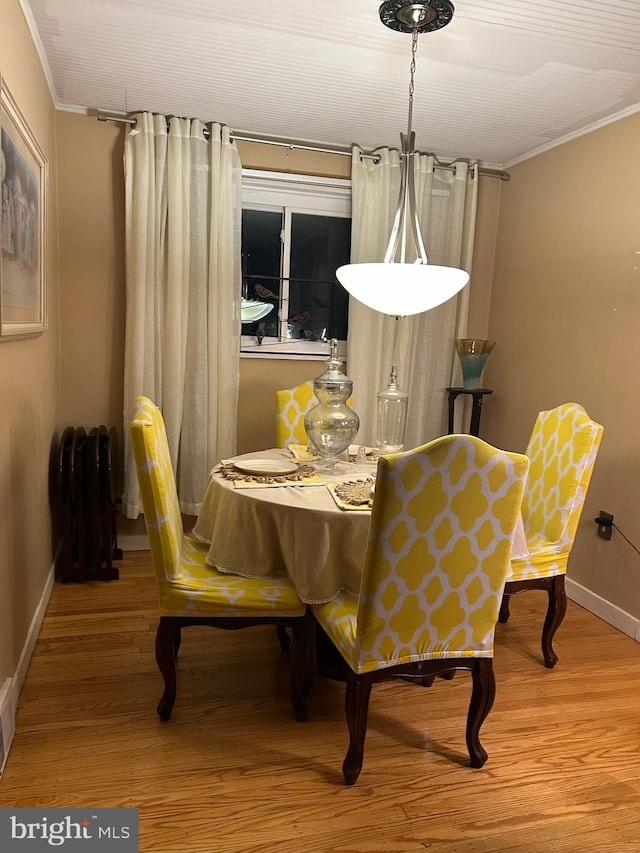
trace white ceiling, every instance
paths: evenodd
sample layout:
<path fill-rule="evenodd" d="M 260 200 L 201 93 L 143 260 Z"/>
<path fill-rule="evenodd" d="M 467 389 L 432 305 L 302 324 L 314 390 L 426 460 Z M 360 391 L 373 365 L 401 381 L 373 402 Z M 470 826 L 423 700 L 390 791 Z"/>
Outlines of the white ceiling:
<path fill-rule="evenodd" d="M 399 146 L 399 131 L 406 130 L 411 36 L 390 30 L 380 22 L 376 0 L 104 0 L 21 0 L 47 69 L 59 109 L 94 109 L 127 113 L 143 110 L 220 121 L 235 131 L 346 146 L 356 143 L 368 150 L 381 145 Z M 419 149 L 450 159 L 458 156 L 478 160 L 486 166 L 507 166 L 599 123 L 640 109 L 640 0 L 455 0 L 454 20 L 444 29 L 419 36 L 413 122 Z"/>

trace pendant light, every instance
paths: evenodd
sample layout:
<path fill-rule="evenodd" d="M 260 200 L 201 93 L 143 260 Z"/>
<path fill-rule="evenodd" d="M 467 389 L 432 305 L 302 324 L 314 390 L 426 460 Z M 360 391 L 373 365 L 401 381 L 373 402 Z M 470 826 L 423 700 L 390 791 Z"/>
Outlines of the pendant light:
<path fill-rule="evenodd" d="M 389 241 L 383 263 L 358 263 L 341 266 L 335 273 L 339 281 L 351 296 L 378 312 L 398 317 L 420 313 L 432 309 L 450 299 L 468 283 L 469 275 L 466 271 L 452 267 L 429 264 L 417 214 L 414 176 L 415 136 L 412 125 L 415 65 L 418 35 L 440 29 L 452 21 L 454 6 L 449 0 L 424 0 L 418 3 L 407 0 L 388 0 L 380 6 L 379 13 L 382 23 L 389 28 L 412 35 L 408 121 L 407 133 L 401 133 L 401 178 L 399 200 Z M 408 262 L 409 234 L 416 260 Z"/>

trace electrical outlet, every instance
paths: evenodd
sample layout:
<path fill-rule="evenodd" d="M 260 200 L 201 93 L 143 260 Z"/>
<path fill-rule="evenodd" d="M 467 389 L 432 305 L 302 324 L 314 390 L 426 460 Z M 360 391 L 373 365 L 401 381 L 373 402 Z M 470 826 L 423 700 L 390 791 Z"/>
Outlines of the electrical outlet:
<path fill-rule="evenodd" d="M 607 540 L 611 539 L 614 516 L 606 511 L 601 510 L 595 520 L 595 521 L 598 526 L 597 535 L 602 538 Z"/>

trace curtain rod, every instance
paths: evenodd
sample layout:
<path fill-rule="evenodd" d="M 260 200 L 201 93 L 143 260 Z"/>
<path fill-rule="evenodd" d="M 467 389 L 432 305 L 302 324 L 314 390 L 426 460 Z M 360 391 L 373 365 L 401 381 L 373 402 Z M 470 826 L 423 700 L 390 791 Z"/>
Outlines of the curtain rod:
<path fill-rule="evenodd" d="M 273 139 L 237 134 L 232 131 L 230 135 L 232 140 L 284 147 L 290 150 L 303 150 L 321 153 L 335 154 L 349 156 L 353 155 L 351 149 L 329 148 L 290 142 L 285 140 Z M 126 116 L 114 115 L 97 111 L 97 121 L 123 123 L 135 127 L 136 119 Z M 501 170 L 478 167 L 478 174 L 485 177 L 496 178 L 505 181 L 510 181 L 510 174 Z M 446 171 L 455 171 L 455 166 L 437 163 L 434 168 Z M 379 154 L 361 152 L 361 158 L 366 159 L 379 160 Z M 204 132 L 205 138 L 208 138 L 208 131 L 205 126 Z"/>

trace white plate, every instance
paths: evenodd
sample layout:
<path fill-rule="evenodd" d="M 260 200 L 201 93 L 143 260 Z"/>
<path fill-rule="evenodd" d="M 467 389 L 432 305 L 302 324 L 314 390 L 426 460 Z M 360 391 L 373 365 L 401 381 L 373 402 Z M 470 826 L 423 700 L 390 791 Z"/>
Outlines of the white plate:
<path fill-rule="evenodd" d="M 291 461 L 292 462 L 270 459 L 250 459 L 246 460 L 234 461 L 234 467 L 241 472 L 254 475 L 269 476 L 279 476 L 293 473 L 297 470 L 298 466 L 297 462 Z"/>

